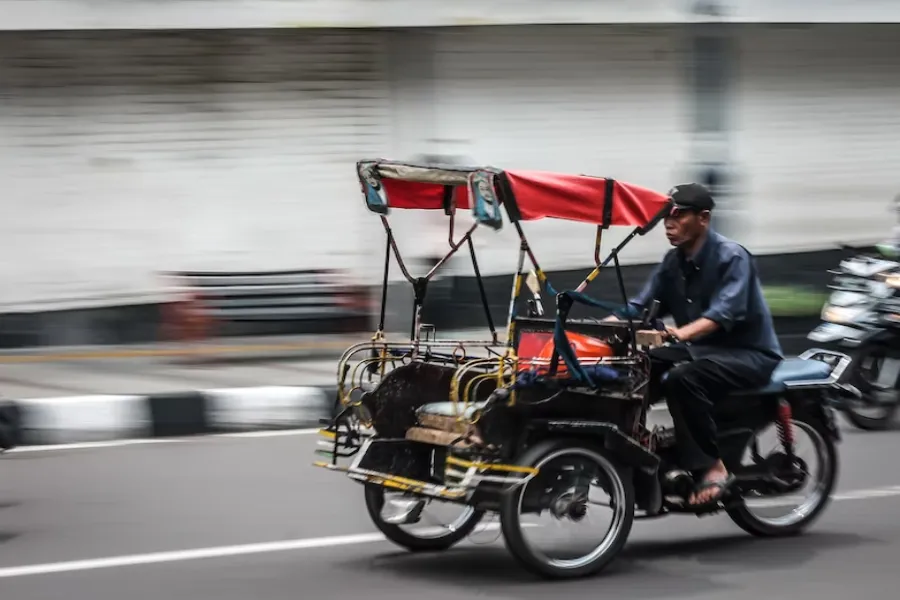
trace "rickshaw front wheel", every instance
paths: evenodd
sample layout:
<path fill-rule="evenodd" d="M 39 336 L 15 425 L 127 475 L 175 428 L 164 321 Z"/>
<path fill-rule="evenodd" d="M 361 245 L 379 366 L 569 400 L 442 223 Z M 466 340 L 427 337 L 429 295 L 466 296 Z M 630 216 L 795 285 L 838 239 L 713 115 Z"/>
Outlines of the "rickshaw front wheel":
<path fill-rule="evenodd" d="M 484 511 L 475 510 L 472 506 L 457 505 L 463 510 L 461 515 L 451 524 L 432 528 L 438 530 L 430 535 L 426 534 L 424 528 L 419 526 L 419 532 L 406 530 L 400 525 L 390 523 L 385 520 L 382 514 L 385 504 L 385 487 L 375 484 L 365 484 L 365 502 L 370 518 L 381 533 L 392 542 L 413 552 L 430 552 L 447 550 L 469 536 L 478 525 L 484 515 Z"/>

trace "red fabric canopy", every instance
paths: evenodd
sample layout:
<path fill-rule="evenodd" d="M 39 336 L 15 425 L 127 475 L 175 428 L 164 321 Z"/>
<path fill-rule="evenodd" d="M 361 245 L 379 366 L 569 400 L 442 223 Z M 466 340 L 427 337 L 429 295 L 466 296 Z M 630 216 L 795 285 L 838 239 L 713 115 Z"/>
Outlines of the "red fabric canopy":
<path fill-rule="evenodd" d="M 389 207 L 397 209 L 436 210 L 444 209 L 444 186 L 439 184 L 418 182 L 384 178 L 381 181 L 387 196 Z M 457 208 L 469 210 L 471 208 L 467 186 L 456 186 L 454 190 Z"/>
<path fill-rule="evenodd" d="M 544 218 L 554 218 L 602 225 L 606 196 L 607 179 L 586 176 L 527 171 L 506 171 L 522 220 L 534 220 Z M 644 226 L 669 202 L 668 196 L 633 184 L 616 181 L 613 190 L 613 200 L 611 226 Z"/>
<path fill-rule="evenodd" d="M 505 171 L 521 218 L 526 221 L 547 218 L 584 222 L 599 225 L 603 222 L 607 180 L 602 178 L 534 171 Z M 644 226 L 662 210 L 670 199 L 664 194 L 632 184 L 616 181 L 613 190 L 613 202 L 610 226 Z M 445 186 L 438 183 L 427 183 L 382 177 L 381 181 L 387 196 L 389 207 L 397 209 L 439 210 L 444 208 Z M 471 210 L 470 196 L 466 186 L 459 185 L 454 188 L 457 209 Z"/>

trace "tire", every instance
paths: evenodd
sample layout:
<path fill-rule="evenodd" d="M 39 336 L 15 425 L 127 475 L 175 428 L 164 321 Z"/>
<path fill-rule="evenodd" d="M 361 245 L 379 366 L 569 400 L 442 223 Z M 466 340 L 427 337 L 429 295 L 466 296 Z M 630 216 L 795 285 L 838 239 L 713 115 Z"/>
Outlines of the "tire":
<path fill-rule="evenodd" d="M 893 425 L 895 414 L 897 410 L 897 404 L 885 405 L 881 414 L 876 417 L 868 416 L 857 412 L 851 407 L 846 408 L 844 412 L 848 420 L 857 428 L 867 431 L 883 431 L 889 429 Z"/>
<path fill-rule="evenodd" d="M 848 404 L 843 411 L 849 421 L 857 428 L 868 431 L 883 431 L 891 428 L 898 407 L 897 402 L 882 404 L 880 414 L 874 417 L 855 411 L 856 403 Z M 882 346 L 868 345 L 857 350 L 854 357 L 851 378 L 851 383 L 856 386 L 865 398 L 875 393 L 875 386 L 867 379 L 867 373 L 863 371 L 861 363 L 867 358 L 882 358 L 886 356 L 886 351 Z"/>
<path fill-rule="evenodd" d="M 572 454 L 592 460 L 601 467 L 610 481 L 622 508 L 617 523 L 603 543 L 604 549 L 585 563 L 566 566 L 555 564 L 532 548 L 525 539 L 521 522 L 520 503 L 528 484 L 518 486 L 503 496 L 500 505 L 501 528 L 507 548 L 516 560 L 529 571 L 548 579 L 573 579 L 597 574 L 608 566 L 624 547 L 633 525 L 635 508 L 635 493 L 631 477 L 608 453 L 587 443 L 569 440 L 547 440 L 538 443 L 524 452 L 517 462 L 521 465 L 537 467 L 557 457 Z"/>
<path fill-rule="evenodd" d="M 473 509 L 468 517 L 456 529 L 438 537 L 425 538 L 416 536 L 404 530 L 399 526 L 385 522 L 381 515 L 384 504 L 384 487 L 374 484 L 366 484 L 364 490 L 366 506 L 370 517 L 377 528 L 383 534 L 392 542 L 412 552 L 435 552 L 447 550 L 468 537 L 483 518 L 484 512 Z"/>
<path fill-rule="evenodd" d="M 830 467 L 820 479 L 817 494 L 818 501 L 800 517 L 792 522 L 775 524 L 761 520 L 741 501 L 738 505 L 729 507 L 726 511 L 733 522 L 746 532 L 759 537 L 784 537 L 800 534 L 815 522 L 830 503 L 832 494 L 837 483 L 839 468 L 838 454 L 835 442 L 826 426 L 817 418 L 795 413 L 792 420 L 795 428 L 804 428 L 807 435 L 816 435 L 819 449 Z"/>

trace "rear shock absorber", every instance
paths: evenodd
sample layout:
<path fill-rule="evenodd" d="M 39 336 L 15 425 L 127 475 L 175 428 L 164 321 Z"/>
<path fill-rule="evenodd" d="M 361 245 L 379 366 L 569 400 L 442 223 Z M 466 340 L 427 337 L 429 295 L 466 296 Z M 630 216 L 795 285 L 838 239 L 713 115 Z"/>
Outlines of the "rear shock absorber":
<path fill-rule="evenodd" d="M 792 410 L 790 404 L 782 397 L 778 403 L 776 425 L 780 441 L 788 457 L 794 458 L 794 436 L 792 420 Z"/>

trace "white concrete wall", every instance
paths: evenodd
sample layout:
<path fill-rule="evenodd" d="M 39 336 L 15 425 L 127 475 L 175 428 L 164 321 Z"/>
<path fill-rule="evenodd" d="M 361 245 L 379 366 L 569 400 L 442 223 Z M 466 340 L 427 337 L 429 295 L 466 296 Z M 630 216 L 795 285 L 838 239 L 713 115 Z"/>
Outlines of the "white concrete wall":
<path fill-rule="evenodd" d="M 155 0 L 0 0 L 0 29 L 152 29 L 239 28 L 415 27 L 555 23 L 670 22 L 683 19 L 685 0 L 554 0 L 550 2 L 543 0 L 455 0 L 448 2 L 441 0 L 169 0 L 162 2 Z"/>
<path fill-rule="evenodd" d="M 363 208 L 353 164 L 361 156 L 388 154 L 393 142 L 382 32 L 255 32 L 236 33 L 19 33 L 0 36 L 0 179 L 5 187 L 0 202 L 4 216 L 0 223 L 0 311 L 29 310 L 157 300 L 167 282 L 158 276 L 163 271 L 348 268 L 358 273 L 372 228 L 361 220 Z"/>
<path fill-rule="evenodd" d="M 365 210 L 352 165 L 361 157 L 411 158 L 427 153 L 494 165 L 607 175 L 664 190 L 687 177 L 685 167 L 694 157 L 686 29 L 668 26 L 594 27 L 590 26 L 337 32 L 147 33 L 25 33 L 0 35 L 0 73 L 5 101 L 0 105 L 0 175 L 4 182 L 0 228 L 0 311 L 154 300 L 164 288 L 158 271 L 184 269 L 270 269 L 321 266 L 346 268 L 368 281 L 378 280 L 384 237 L 377 218 Z M 900 86 L 896 26 L 745 27 L 739 30 L 740 61 L 732 123 L 741 239 L 759 253 L 826 248 L 835 242 L 874 242 L 891 226 L 887 204 L 900 189 L 895 163 L 900 131 L 894 130 Z M 592 227 L 537 222 L 526 227 L 547 269 L 585 266 L 591 261 Z M 446 242 L 435 216 L 395 215 L 401 248 L 411 260 L 434 252 Z M 479 238 L 484 273 L 509 272 L 517 250 L 509 230 L 497 236 L 485 230 Z M 653 261 L 665 249 L 660 232 L 633 245 L 624 262 Z M 624 234 L 609 232 L 607 248 Z M 464 256 L 458 270 L 470 272 Z"/>
<path fill-rule="evenodd" d="M 840 243 L 872 243 L 887 236 L 895 218 L 890 205 L 900 190 L 900 172 L 897 167 L 900 140 L 900 26 L 858 25 L 762 26 L 743 27 L 738 36 L 740 55 L 733 138 L 740 190 L 749 243 L 760 252 L 819 250 Z"/>
<path fill-rule="evenodd" d="M 653 0 L 387 0 L 165 0 L 0 0 L 0 30 L 95 29 L 320 28 L 343 27 L 355 28 L 544 24 L 642 23 L 687 23 L 703 20 L 749 23 L 778 22 L 894 23 L 900 21 L 900 4 L 891 0 Z"/>
<path fill-rule="evenodd" d="M 477 163 L 513 169 L 532 169 L 606 176 L 662 190 L 669 190 L 678 175 L 676 166 L 687 158 L 687 92 L 684 71 L 683 36 L 672 26 L 535 26 L 518 28 L 441 30 L 435 47 L 439 138 L 447 151 L 470 156 Z M 523 224 L 544 269 L 555 270 L 592 264 L 596 229 L 590 225 L 550 220 Z M 485 230 L 478 240 L 485 272 L 504 273 L 514 270 L 518 250 L 515 230 L 509 225 L 499 235 Z M 660 234 L 635 240 L 624 262 L 654 261 L 663 248 Z M 612 248 L 629 232 L 621 229 L 607 231 L 603 247 Z"/>

